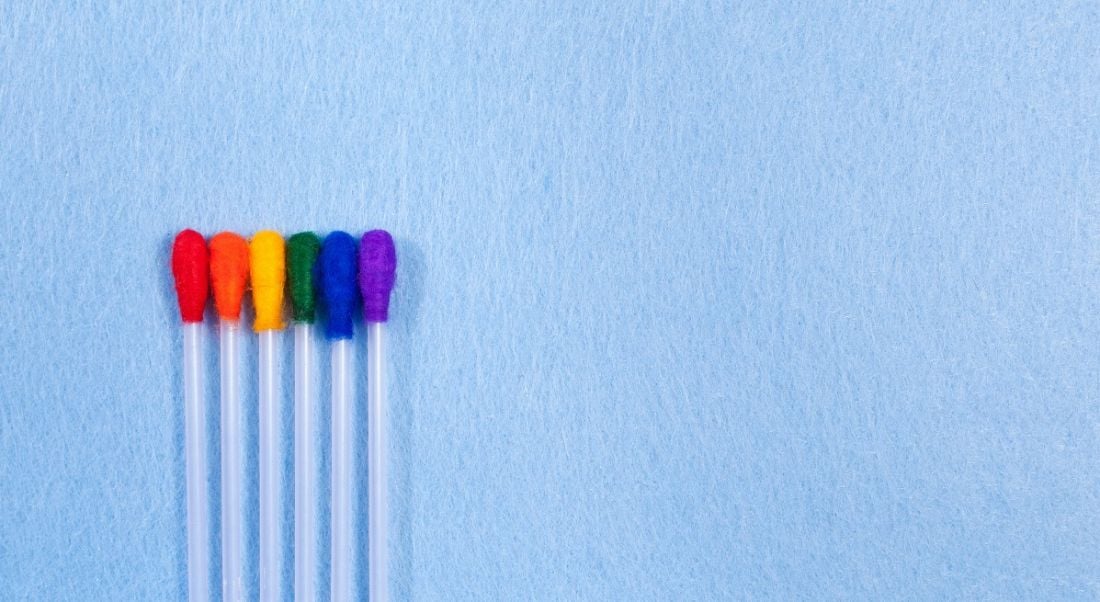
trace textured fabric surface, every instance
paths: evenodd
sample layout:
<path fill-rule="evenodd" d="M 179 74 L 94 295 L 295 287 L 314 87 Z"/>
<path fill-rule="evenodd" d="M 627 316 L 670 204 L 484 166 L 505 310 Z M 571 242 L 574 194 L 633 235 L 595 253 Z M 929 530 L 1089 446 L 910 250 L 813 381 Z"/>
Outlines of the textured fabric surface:
<path fill-rule="evenodd" d="M 180 600 L 185 587 L 180 326 L 168 265 L 172 237 L 185 226 L 205 233 L 386 228 L 394 234 L 400 264 L 389 321 L 393 434 L 393 589 L 400 597 L 420 600 L 1009 599 L 1055 600 L 1100 598 L 1100 102 L 1100 16 L 1095 2 L 933 3 L 763 2 L 289 3 L 270 9 L 255 3 L 0 3 L 0 424 L 0 600 Z M 247 393 L 249 544 L 255 550 L 255 387 Z M 207 337 L 210 422 L 215 425 L 216 339 Z M 243 369 L 255 374 L 255 336 L 245 336 Z M 319 338 L 318 372 L 328 374 L 327 345 Z M 255 592 L 255 557 L 246 566 Z"/>

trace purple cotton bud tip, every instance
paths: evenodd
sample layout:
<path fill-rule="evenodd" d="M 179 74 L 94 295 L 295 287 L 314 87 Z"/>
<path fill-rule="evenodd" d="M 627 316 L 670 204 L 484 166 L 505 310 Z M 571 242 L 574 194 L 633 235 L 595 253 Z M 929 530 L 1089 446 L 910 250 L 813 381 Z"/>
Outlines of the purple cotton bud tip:
<path fill-rule="evenodd" d="M 387 322 L 390 296 L 395 280 L 396 254 L 392 236 L 384 230 L 373 230 L 363 235 L 359 249 L 358 263 L 359 267 L 358 278 L 363 303 L 364 315 L 366 322 Z"/>

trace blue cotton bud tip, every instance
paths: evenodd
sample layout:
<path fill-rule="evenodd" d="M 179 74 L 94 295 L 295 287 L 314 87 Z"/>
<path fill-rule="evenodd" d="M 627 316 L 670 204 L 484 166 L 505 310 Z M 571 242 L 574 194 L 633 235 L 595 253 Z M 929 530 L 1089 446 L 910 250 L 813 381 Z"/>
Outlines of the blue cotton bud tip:
<path fill-rule="evenodd" d="M 325 326 L 326 336 L 330 339 L 350 339 L 353 335 L 353 318 L 358 298 L 356 241 L 350 234 L 340 231 L 329 234 L 323 241 L 316 265 L 319 272 L 317 276 L 320 297 L 326 311 L 327 319 Z"/>
<path fill-rule="evenodd" d="M 396 265 L 396 254 L 393 240 L 390 234 L 383 230 L 373 230 L 363 235 L 359 249 L 359 284 L 363 302 L 364 317 L 367 322 L 387 322 L 390 294 L 394 285 Z"/>

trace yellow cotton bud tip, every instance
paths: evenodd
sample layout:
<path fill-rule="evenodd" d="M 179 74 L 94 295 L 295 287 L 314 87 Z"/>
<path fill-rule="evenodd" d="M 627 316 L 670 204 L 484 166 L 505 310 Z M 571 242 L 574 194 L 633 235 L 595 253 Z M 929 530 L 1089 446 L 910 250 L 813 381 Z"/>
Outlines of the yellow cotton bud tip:
<path fill-rule="evenodd" d="M 273 231 L 261 231 L 254 235 L 250 244 L 250 263 L 252 292 L 255 312 L 254 331 L 259 332 L 269 330 L 280 330 L 284 328 L 282 312 L 285 278 L 285 243 L 281 235 Z"/>

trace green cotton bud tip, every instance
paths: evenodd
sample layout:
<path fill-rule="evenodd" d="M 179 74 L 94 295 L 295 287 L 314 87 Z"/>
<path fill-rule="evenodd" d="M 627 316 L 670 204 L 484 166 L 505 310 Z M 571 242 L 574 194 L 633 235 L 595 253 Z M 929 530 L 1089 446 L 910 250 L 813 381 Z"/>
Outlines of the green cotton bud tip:
<path fill-rule="evenodd" d="M 315 319 L 315 286 L 314 270 L 320 247 L 320 238 L 312 232 L 302 232 L 293 235 L 287 240 L 286 247 L 287 279 L 288 294 L 292 307 L 293 320 L 297 322 L 313 323 Z"/>

